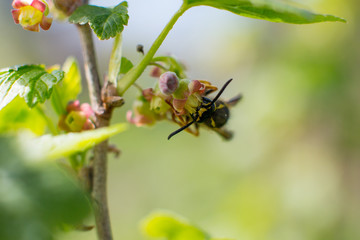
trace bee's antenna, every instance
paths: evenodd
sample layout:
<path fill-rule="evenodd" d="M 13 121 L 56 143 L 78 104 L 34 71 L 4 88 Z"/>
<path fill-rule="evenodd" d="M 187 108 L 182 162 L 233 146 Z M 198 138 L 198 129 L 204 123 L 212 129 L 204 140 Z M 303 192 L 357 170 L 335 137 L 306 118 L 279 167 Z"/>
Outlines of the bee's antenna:
<path fill-rule="evenodd" d="M 184 126 L 173 132 L 168 136 L 168 140 L 175 135 L 180 132 L 184 130 L 194 123 L 196 121 L 194 120 Z"/>
<path fill-rule="evenodd" d="M 223 86 L 221 89 L 209 105 L 211 105 L 215 103 L 221 95 L 225 89 L 228 85 L 233 79 L 229 79 Z"/>

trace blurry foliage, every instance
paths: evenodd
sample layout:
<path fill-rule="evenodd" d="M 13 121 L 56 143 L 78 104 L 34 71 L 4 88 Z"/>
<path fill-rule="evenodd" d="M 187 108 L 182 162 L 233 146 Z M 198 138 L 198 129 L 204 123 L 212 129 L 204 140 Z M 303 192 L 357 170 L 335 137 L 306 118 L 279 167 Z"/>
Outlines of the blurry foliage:
<path fill-rule="evenodd" d="M 22 98 L 17 97 L 3 109 L 0 112 L 0 133 L 15 133 L 19 130 L 24 128 L 28 129 L 37 135 L 42 135 L 45 131 L 46 123 L 40 112 L 36 110 L 31 110 Z"/>
<path fill-rule="evenodd" d="M 175 143 L 169 144 L 165 138 L 174 126 L 162 123 L 151 129 L 132 129 L 115 138 L 122 151 L 121 161 L 111 160 L 109 164 L 110 207 L 114 221 L 114 234 L 122 239 L 144 239 L 133 229 L 139 219 L 154 208 L 168 208 L 184 214 L 217 236 L 226 236 L 241 240 L 348 240 L 359 239 L 360 203 L 360 123 L 360 67 L 360 20 L 358 14 L 360 7 L 358 0 L 348 0 L 345 5 L 340 0 L 320 1 L 309 0 L 311 6 L 315 1 L 319 10 L 343 16 L 348 20 L 347 24 L 319 24 L 310 26 L 282 25 L 257 21 L 223 27 L 224 31 L 216 30 L 214 38 L 221 37 L 219 45 L 193 34 L 199 40 L 190 42 L 192 47 L 184 50 L 181 37 L 174 32 L 179 49 L 184 55 L 177 55 L 190 66 L 191 77 L 208 76 L 207 80 L 234 78 L 233 93 L 243 92 L 245 100 L 233 110 L 229 125 L 236 133 L 234 140 L 225 144 L 213 134 L 204 131 L 198 139 L 186 134 L 180 136 Z M 93 232 L 79 233 L 66 234 L 63 239 L 95 239 Z M 29 48 L 20 53 L 5 54 L 7 61 L 17 55 L 26 59 L 37 55 Z M 123 52 L 132 53 L 137 39 L 132 39 Z M 123 119 L 125 109 L 115 112 L 115 117 Z M 11 116 L 5 115 L 0 118 L 2 124 L 10 124 L 4 119 Z M 230 18 L 243 23 L 245 18 Z M 198 18 L 198 23 L 212 20 Z M 15 40 L 24 38 L 18 32 Z M 131 91 L 126 98 L 131 103 Z M 223 33 L 229 31 L 228 35 L 221 36 L 218 32 Z M 136 59 L 136 53 L 128 59 Z M 13 227 L 16 231 L 20 224 Z M 244 30 L 237 34 L 237 29 Z M 142 79 L 147 84 L 149 79 Z M 189 35 L 182 36 L 191 39 Z"/>
<path fill-rule="evenodd" d="M 88 198 L 74 179 L 59 167 L 49 163 L 35 163 L 25 162 L 23 158 L 16 151 L 13 142 L 8 138 L 0 138 L 0 192 L 1 196 L 0 205 L 0 239 L 5 240 L 47 240 L 54 239 L 53 234 L 59 231 L 69 225 L 73 227 L 77 225 L 81 225 L 84 218 L 88 216 L 90 212 L 90 203 Z"/>
<path fill-rule="evenodd" d="M 144 219 L 142 223 L 142 228 L 144 233 L 148 236 L 154 238 L 158 238 L 170 240 L 231 240 L 223 238 L 222 239 L 216 238 L 212 238 L 206 233 L 202 230 L 192 224 L 188 223 L 188 221 L 181 217 L 169 212 L 159 211 L 151 214 Z"/>

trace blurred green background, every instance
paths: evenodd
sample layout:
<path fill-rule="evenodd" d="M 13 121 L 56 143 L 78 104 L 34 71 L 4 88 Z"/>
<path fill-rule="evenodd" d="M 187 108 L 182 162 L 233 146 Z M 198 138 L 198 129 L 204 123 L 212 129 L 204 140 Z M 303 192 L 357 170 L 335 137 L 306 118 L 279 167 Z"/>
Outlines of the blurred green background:
<path fill-rule="evenodd" d="M 300 2 L 317 12 L 333 14 L 347 19 L 348 23 L 325 23 L 310 25 L 295 25 L 279 24 L 240 17 L 227 12 L 207 7 L 198 7 L 190 10 L 179 20 L 160 49 L 158 54 L 173 54 L 185 63 L 189 71 L 189 77 L 195 79 L 205 79 L 220 85 L 230 78 L 235 79 L 222 96 L 229 98 L 241 92 L 244 96 L 243 101 L 233 108 L 228 128 L 236 132 L 233 141 L 225 142 L 213 132 L 202 131 L 198 138 L 186 133 L 179 134 L 168 142 L 167 135 L 178 127 L 163 121 L 150 128 L 138 128 L 131 126 L 130 130 L 111 139 L 122 151 L 120 159 L 109 159 L 109 201 L 115 239 L 144 239 L 138 227 L 141 219 L 155 209 L 167 209 L 183 215 L 216 237 L 227 237 L 242 240 L 345 240 L 360 239 L 360 20 L 360 3 L 356 0 L 305 0 Z M 10 13 L 11 0 L 0 1 L 0 68 L 27 63 L 62 64 L 68 55 L 73 55 L 82 62 L 79 39 L 76 29 L 71 24 L 55 22 L 50 31 L 37 33 L 29 32 L 14 24 Z M 136 63 L 141 57 L 136 51 L 136 45 L 142 43 L 146 51 L 166 23 L 181 4 L 181 0 L 128 0 L 130 20 L 124 32 L 124 55 Z M 112 41 L 101 42 L 96 40 L 98 62 L 102 74 L 106 73 Z M 138 92 L 132 88 L 125 94 L 127 105 L 115 112 L 114 122 L 126 121 L 124 116 Z M 60 239 L 96 239 L 94 231 L 65 233 Z M 155 81 L 144 73 L 138 83 L 144 87 L 151 87 Z M 92 3 L 110 7 L 118 2 L 97 0 Z M 86 101 L 86 88 L 82 95 Z"/>

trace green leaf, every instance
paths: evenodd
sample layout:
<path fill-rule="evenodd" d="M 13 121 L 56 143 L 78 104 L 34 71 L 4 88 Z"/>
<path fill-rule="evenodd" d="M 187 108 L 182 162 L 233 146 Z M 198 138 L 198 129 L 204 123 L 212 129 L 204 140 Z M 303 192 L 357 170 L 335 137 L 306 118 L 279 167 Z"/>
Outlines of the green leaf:
<path fill-rule="evenodd" d="M 25 162 L 25 159 L 20 155 L 17 147 L 11 139 L 1 137 L 0 142 L 0 192 L 1 196 L 0 207 L 0 240 L 7 240 L 21 239 L 34 240 L 46 240 L 55 239 L 54 235 L 61 230 L 62 226 L 67 225 L 77 226 L 82 225 L 84 220 L 89 214 L 91 210 L 88 197 L 81 188 L 75 179 L 53 163 L 45 162 L 37 163 Z"/>
<path fill-rule="evenodd" d="M 167 212 L 157 212 L 151 214 L 142 221 L 142 227 L 143 231 L 147 236 L 152 237 L 161 238 L 165 238 L 169 240 L 203 240 L 210 239 L 208 235 L 197 227 L 190 224 L 186 220 L 179 216 L 173 213 Z"/>
<path fill-rule="evenodd" d="M 52 90 L 54 85 L 58 83 L 62 79 L 64 75 L 62 71 L 54 70 L 51 74 L 45 71 L 44 66 L 40 65 L 22 65 L 0 70 L 0 110 L 13 100 L 18 95 L 24 98 L 29 107 L 34 107 L 38 102 L 42 103 L 51 96 Z"/>
<path fill-rule="evenodd" d="M 124 57 L 121 58 L 121 63 L 120 74 L 125 74 L 134 66 L 132 62 L 128 59 Z"/>
<path fill-rule="evenodd" d="M 191 224 L 184 218 L 176 214 L 172 213 L 168 211 L 158 211 L 151 214 L 144 219 L 141 223 L 141 227 L 145 235 L 149 237 L 159 238 L 163 239 L 172 240 L 232 240 L 227 238 L 212 238 L 206 233 L 195 225 Z"/>
<path fill-rule="evenodd" d="M 84 24 L 89 23 L 90 26 L 94 31 L 98 38 L 102 40 L 107 39 L 114 37 L 119 33 L 123 31 L 125 25 L 127 25 L 129 16 L 128 15 L 127 6 L 128 8 L 127 2 L 122 2 L 113 8 L 109 8 L 101 7 L 90 5 L 83 5 L 77 8 L 71 16 L 70 15 L 69 21 L 72 23 Z"/>
<path fill-rule="evenodd" d="M 81 91 L 81 75 L 77 60 L 72 57 L 68 57 L 62 67 L 62 70 L 66 73 L 62 81 L 54 87 L 53 93 L 51 98 L 51 102 L 53 107 L 58 115 L 65 114 L 66 112 L 66 107 L 69 101 L 76 100 Z"/>
<path fill-rule="evenodd" d="M 41 135 L 45 132 L 46 122 L 40 113 L 34 109 L 30 109 L 27 105 L 24 100 L 19 97 L 17 97 L 0 111 L 0 133 L 14 133 L 21 129 L 27 129 L 31 131 L 37 135 Z"/>
<path fill-rule="evenodd" d="M 322 22 L 330 21 L 331 22 L 337 21 L 342 22 L 346 22 L 345 19 L 330 15 L 317 14 L 303 8 L 297 6 L 293 3 L 283 0 L 184 0 L 184 3 L 188 5 L 189 8 L 195 6 L 205 5 L 229 11 L 242 16 L 270 21 L 275 22 L 280 22 L 298 24 L 304 24 Z"/>
<path fill-rule="evenodd" d="M 69 156 L 80 151 L 84 151 L 90 148 L 114 135 L 126 130 L 127 126 L 126 124 L 116 124 L 109 127 L 97 128 L 99 129 L 85 131 L 78 133 L 69 133 L 55 136 L 49 135 L 45 135 L 37 138 L 33 138 L 26 136 L 20 139 L 20 144 L 23 151 L 27 153 L 27 157 L 31 159 L 46 159 L 44 158 L 54 159 Z"/>

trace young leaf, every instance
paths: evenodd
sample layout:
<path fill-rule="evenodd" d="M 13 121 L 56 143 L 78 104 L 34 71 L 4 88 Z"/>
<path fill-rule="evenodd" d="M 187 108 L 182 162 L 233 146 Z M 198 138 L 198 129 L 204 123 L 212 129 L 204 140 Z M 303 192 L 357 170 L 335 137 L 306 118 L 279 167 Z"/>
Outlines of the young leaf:
<path fill-rule="evenodd" d="M 125 74 L 134 66 L 132 62 L 128 59 L 124 57 L 122 57 L 121 60 L 120 74 Z"/>
<path fill-rule="evenodd" d="M 100 128 L 93 130 L 84 131 L 79 133 L 69 133 L 55 136 L 49 135 L 45 135 L 38 138 L 34 138 L 30 139 L 26 136 L 20 139 L 20 144 L 22 147 L 23 151 L 27 153 L 27 157 L 31 159 L 43 159 L 45 158 L 54 159 L 68 156 L 77 152 L 86 150 L 114 135 L 126 130 L 127 126 L 126 124 L 116 124 L 109 127 Z"/>
<path fill-rule="evenodd" d="M 195 6 L 205 5 L 229 11 L 242 16 L 253 18 L 261 19 L 274 22 L 280 22 L 298 24 L 304 24 L 322 22 L 330 21 L 331 22 L 337 21 L 342 22 L 346 22 L 345 19 L 330 15 L 317 14 L 302 8 L 296 6 L 289 1 L 279 0 L 184 0 L 184 3 L 188 5 L 189 8 Z"/>
<path fill-rule="evenodd" d="M 10 102 L 18 95 L 24 98 L 29 107 L 33 107 L 39 102 L 43 103 L 47 99 L 51 96 L 52 90 L 54 85 L 58 83 L 62 79 L 64 75 L 62 71 L 55 70 L 50 74 L 45 70 L 44 66 L 40 65 L 24 65 L 22 66 L 16 66 L 11 68 L 5 69 L 0 70 L 0 110 L 4 107 Z"/>
<path fill-rule="evenodd" d="M 85 218 L 90 214 L 91 210 L 88 197 L 76 181 L 68 174 L 53 163 L 29 163 L 20 155 L 17 147 L 11 139 L 2 137 L 0 140 L 0 192 L 1 196 L 0 207 L 0 240 L 26 239 L 33 240 L 44 240 L 55 239 L 53 235 L 60 230 L 64 224 L 73 226 L 82 224 Z"/>
<path fill-rule="evenodd" d="M 77 8 L 71 16 L 70 15 L 69 21 L 72 23 L 84 24 L 89 23 L 90 26 L 94 31 L 98 38 L 102 40 L 107 39 L 114 37 L 119 33 L 123 31 L 125 25 L 127 25 L 129 16 L 128 15 L 127 6 L 127 2 L 122 2 L 113 8 L 109 8 L 101 7 L 90 5 L 83 5 Z"/>
<path fill-rule="evenodd" d="M 17 97 L 12 101 L 4 108 L 0 112 L 0 133 L 13 133 L 21 129 L 27 129 L 31 131 L 36 135 L 40 135 L 44 134 L 46 123 L 44 119 L 39 112 L 34 109 L 30 109 L 27 105 L 24 100 L 19 97 Z"/>
<path fill-rule="evenodd" d="M 208 235 L 197 227 L 190 224 L 183 218 L 172 213 L 166 212 L 159 212 L 151 214 L 143 220 L 142 224 L 142 228 L 145 234 L 150 237 L 164 238 L 170 240 L 205 240 L 210 239 Z"/>
<path fill-rule="evenodd" d="M 54 87 L 53 93 L 51 99 L 51 103 L 55 110 L 58 115 L 64 114 L 66 109 L 67 103 L 72 100 L 76 100 L 78 95 L 81 91 L 81 75 L 77 60 L 72 57 L 68 57 L 63 65 L 62 70 L 66 73 L 62 81 Z"/>

